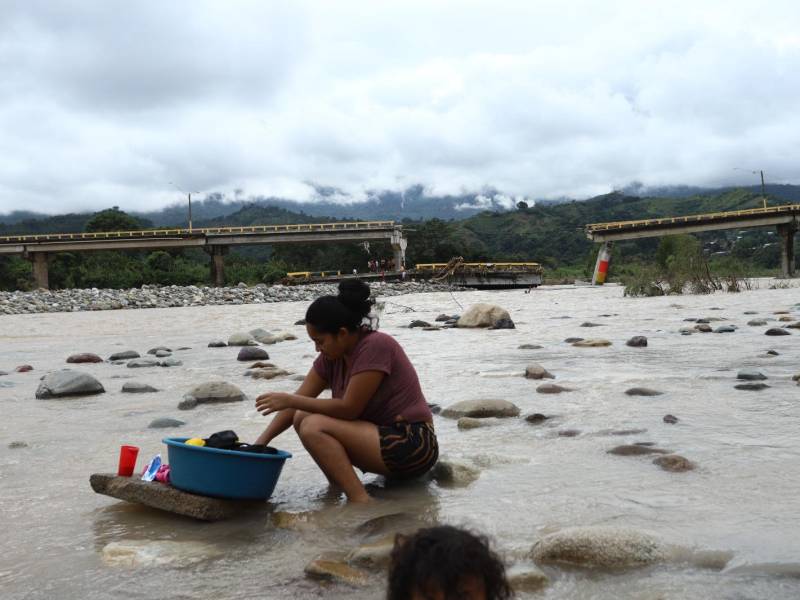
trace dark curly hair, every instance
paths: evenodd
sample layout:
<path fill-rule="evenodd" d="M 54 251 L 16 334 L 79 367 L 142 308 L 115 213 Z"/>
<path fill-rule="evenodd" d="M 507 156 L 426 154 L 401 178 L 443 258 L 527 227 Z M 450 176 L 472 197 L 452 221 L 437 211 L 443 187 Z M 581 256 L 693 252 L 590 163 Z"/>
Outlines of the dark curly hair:
<path fill-rule="evenodd" d="M 323 333 L 335 334 L 343 327 L 352 332 L 358 330 L 361 326 L 362 320 L 369 314 L 372 304 L 370 297 L 371 292 L 369 286 L 364 282 L 358 279 L 348 279 L 340 282 L 338 288 L 339 292 L 337 296 L 323 296 L 315 300 L 307 310 L 305 320 L 317 330 Z"/>
<path fill-rule="evenodd" d="M 391 557 L 387 600 L 407 600 L 412 597 L 414 592 L 427 599 L 431 593 L 441 591 L 445 600 L 456 600 L 464 598 L 459 588 L 467 577 L 483 578 L 486 600 L 504 600 L 514 597 L 507 580 L 503 563 L 489 547 L 488 538 L 451 526 L 438 526 L 421 529 L 409 537 L 397 535 Z"/>

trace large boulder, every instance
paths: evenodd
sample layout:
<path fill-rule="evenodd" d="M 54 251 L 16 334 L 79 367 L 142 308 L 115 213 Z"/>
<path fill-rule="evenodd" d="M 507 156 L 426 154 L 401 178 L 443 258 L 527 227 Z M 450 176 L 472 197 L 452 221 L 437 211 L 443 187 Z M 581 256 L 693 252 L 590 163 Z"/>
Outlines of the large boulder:
<path fill-rule="evenodd" d="M 547 371 L 544 367 L 537 363 L 533 363 L 527 367 L 526 366 L 525 378 L 538 380 L 547 378 L 551 379 L 556 378 L 551 373 Z"/>
<path fill-rule="evenodd" d="M 531 551 L 532 559 L 538 564 L 556 564 L 563 563 L 589 568 L 609 568 L 614 569 L 644 566 L 666 560 L 668 553 L 663 544 L 653 535 L 633 529 L 596 526 L 592 527 L 571 527 L 546 536 L 535 543 Z"/>
<path fill-rule="evenodd" d="M 648 347 L 648 341 L 645 336 L 635 336 L 626 341 L 626 345 L 630 347 Z"/>
<path fill-rule="evenodd" d="M 223 381 L 216 381 L 198 385 L 188 392 L 184 397 L 183 401 L 177 407 L 182 410 L 188 410 L 194 408 L 199 404 L 210 404 L 234 402 L 244 401 L 246 398 L 245 394 L 236 386 Z"/>
<path fill-rule="evenodd" d="M 80 353 L 78 354 L 74 354 L 68 357 L 66 361 L 68 363 L 74 364 L 85 363 L 99 363 L 104 361 L 100 356 L 92 353 Z"/>
<path fill-rule="evenodd" d="M 35 393 L 36 398 L 42 399 L 72 396 L 80 396 L 100 394 L 105 392 L 104 388 L 100 382 L 89 374 L 68 369 L 51 372 L 44 376 Z"/>
<path fill-rule="evenodd" d="M 737 379 L 748 381 L 759 381 L 766 380 L 768 377 L 759 371 L 752 369 L 746 369 L 740 370 L 737 374 Z"/>
<path fill-rule="evenodd" d="M 458 402 L 444 409 L 441 414 L 446 417 L 452 418 L 471 417 L 477 418 L 498 417 L 515 417 L 519 415 L 520 411 L 519 407 L 508 401 L 500 399 L 480 399 L 476 400 L 466 400 Z"/>
<path fill-rule="evenodd" d="M 482 303 L 478 303 L 469 307 L 461 316 L 458 320 L 457 327 L 462 328 L 487 328 L 495 325 L 502 320 L 506 320 L 511 321 L 509 313 L 504 309 L 496 305 Z"/>

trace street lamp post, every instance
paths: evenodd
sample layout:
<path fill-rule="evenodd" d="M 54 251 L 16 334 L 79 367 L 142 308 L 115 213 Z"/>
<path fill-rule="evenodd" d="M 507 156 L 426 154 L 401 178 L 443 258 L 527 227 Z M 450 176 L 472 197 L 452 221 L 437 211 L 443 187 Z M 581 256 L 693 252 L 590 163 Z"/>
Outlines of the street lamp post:
<path fill-rule="evenodd" d="M 186 192 L 176 184 L 173 182 L 167 182 L 171 185 L 177 189 L 182 193 L 187 194 L 188 198 L 188 229 L 191 234 L 193 228 L 192 223 L 192 218 L 191 195 L 193 193 L 199 193 L 197 192 Z"/>

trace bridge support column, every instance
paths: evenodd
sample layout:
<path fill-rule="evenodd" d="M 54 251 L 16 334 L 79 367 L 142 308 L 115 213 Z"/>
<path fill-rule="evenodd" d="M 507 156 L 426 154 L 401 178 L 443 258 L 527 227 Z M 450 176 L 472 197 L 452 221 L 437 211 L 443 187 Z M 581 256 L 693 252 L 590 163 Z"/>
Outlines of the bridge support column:
<path fill-rule="evenodd" d="M 49 273 L 48 268 L 50 257 L 47 252 L 37 252 L 29 254 L 29 258 L 33 264 L 33 274 L 37 289 L 49 289 Z"/>
<path fill-rule="evenodd" d="M 401 266 L 405 265 L 405 251 L 407 247 L 407 239 L 399 232 L 395 232 L 392 236 L 391 241 L 394 257 L 394 269 L 399 271 Z"/>
<path fill-rule="evenodd" d="M 798 230 L 798 225 L 795 223 L 787 223 L 777 226 L 777 230 L 781 240 L 781 278 L 788 278 L 794 277 L 795 271 L 794 237 Z"/>
<path fill-rule="evenodd" d="M 609 267 L 611 246 L 610 242 L 604 242 L 601 247 L 598 253 L 596 264 L 592 280 L 592 285 L 602 285 L 605 283 Z"/>
<path fill-rule="evenodd" d="M 228 247 L 216 245 L 207 248 L 207 251 L 210 255 L 211 259 L 210 268 L 212 285 L 219 287 L 223 287 L 225 282 L 224 271 L 224 255 L 228 253 Z"/>

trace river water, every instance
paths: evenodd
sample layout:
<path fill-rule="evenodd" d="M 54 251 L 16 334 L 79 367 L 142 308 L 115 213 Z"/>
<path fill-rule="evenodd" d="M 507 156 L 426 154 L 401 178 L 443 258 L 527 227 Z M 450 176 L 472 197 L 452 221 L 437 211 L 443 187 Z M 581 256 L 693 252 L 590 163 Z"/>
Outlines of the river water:
<path fill-rule="evenodd" d="M 296 373 L 306 373 L 315 352 L 302 327 L 291 325 L 305 314 L 305 303 L 0 316 L 0 370 L 29 362 L 36 370 L 0 377 L 0 594 L 4 599 L 75 598 L 380 598 L 384 576 L 374 575 L 367 588 L 321 587 L 303 577 L 303 566 L 321 552 L 351 548 L 363 540 L 363 522 L 378 516 L 402 512 L 423 523 L 442 522 L 468 526 L 489 535 L 508 563 L 525 563 L 531 545 L 544 534 L 574 525 L 628 526 L 652 532 L 684 552 L 685 559 L 633 571 L 599 572 L 547 568 L 552 584 L 531 597 L 593 599 L 800 598 L 800 390 L 790 379 L 800 371 L 800 330 L 786 337 L 765 337 L 766 327 L 748 327 L 746 321 L 786 309 L 800 320 L 799 289 L 767 289 L 770 281 L 760 280 L 758 289 L 738 294 L 639 299 L 623 298 L 621 287 L 544 287 L 527 294 L 521 291 L 416 294 L 387 299 L 381 329 L 397 337 L 416 366 L 428 400 L 445 406 L 461 399 L 504 398 L 517 404 L 524 414 L 539 412 L 556 417 L 537 427 L 517 418 L 471 431 L 459 431 L 454 420 L 435 418 L 443 454 L 480 464 L 481 477 L 469 487 L 452 489 L 429 483 L 384 488 L 380 478 L 367 476 L 379 501 L 367 508 L 347 506 L 325 494 L 324 479 L 291 430 L 274 444 L 293 453 L 268 506 L 229 522 L 200 523 L 93 494 L 88 482 L 90 473 L 114 471 L 120 443 L 140 446 L 140 462 L 165 448 L 160 440 L 167 435 L 203 436 L 232 428 L 245 440 L 255 438 L 266 423 L 249 402 L 175 410 L 183 394 L 199 382 L 223 379 L 241 387 L 251 398 L 267 390 L 293 390 L 295 380 L 252 381 L 235 358 L 238 348 L 207 349 L 208 341 L 258 327 L 295 332 L 300 339 L 266 347 L 274 363 Z M 156 345 L 191 348 L 175 353 L 184 367 L 132 369 L 107 363 L 76 365 L 103 382 L 108 393 L 83 399 L 35 400 L 34 392 L 42 373 L 65 367 L 65 357 L 78 352 L 110 353 L 130 349 L 143 352 Z M 433 320 L 439 313 L 455 313 L 475 302 L 493 302 L 510 310 L 516 330 L 423 330 L 404 327 L 413 319 Z M 687 473 L 667 473 L 645 458 L 607 455 L 616 444 L 650 441 L 693 460 L 699 468 Z M 520 376 L 531 361 L 541 363 L 574 392 L 556 395 L 536 394 L 537 383 Z M 735 333 L 679 335 L 688 317 L 718 317 L 740 327 Z M 314 511 L 313 525 L 299 531 L 275 528 L 271 511 Z M 770 388 L 760 392 L 734 390 L 736 371 L 754 367 L 767 375 Z M 140 545 L 142 562 L 127 566 L 111 564 L 109 548 Z M 575 348 L 562 341 L 569 336 L 606 338 L 614 343 L 608 348 Z M 143 381 L 162 390 L 153 394 L 120 394 L 124 381 Z M 176 430 L 147 429 L 152 418 L 172 416 L 189 422 Z M 628 397 L 623 390 L 642 385 L 666 392 L 657 397 Z M 628 348 L 624 342 L 635 334 L 649 337 L 648 348 Z M 726 565 L 701 564 L 690 556 L 729 557 Z M 611 436 L 609 430 L 646 429 L 635 436 Z M 675 426 L 661 421 L 668 412 L 681 419 Z M 542 350 L 519 350 L 523 343 L 541 344 Z M 558 435 L 567 428 L 581 431 L 572 438 Z M 603 324 L 594 328 L 579 327 L 585 320 Z M 8 448 L 13 441 L 25 441 L 28 447 Z"/>

